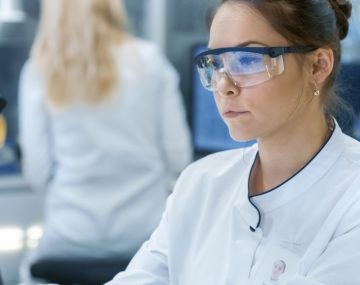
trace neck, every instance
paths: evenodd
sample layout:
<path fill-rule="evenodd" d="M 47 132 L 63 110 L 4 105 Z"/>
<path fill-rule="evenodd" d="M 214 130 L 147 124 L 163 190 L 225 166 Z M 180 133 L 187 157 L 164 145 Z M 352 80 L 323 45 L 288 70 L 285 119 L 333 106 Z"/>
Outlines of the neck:
<path fill-rule="evenodd" d="M 269 135 L 258 139 L 259 154 L 252 171 L 251 184 L 251 188 L 250 195 L 256 195 L 265 192 L 277 186 L 292 176 L 311 160 L 311 159 L 323 146 L 329 137 L 331 132 L 325 117 L 319 117 L 318 119 L 307 122 L 302 121 L 300 124 L 291 124 L 287 127 L 282 127 L 281 131 L 277 132 L 273 135 Z"/>

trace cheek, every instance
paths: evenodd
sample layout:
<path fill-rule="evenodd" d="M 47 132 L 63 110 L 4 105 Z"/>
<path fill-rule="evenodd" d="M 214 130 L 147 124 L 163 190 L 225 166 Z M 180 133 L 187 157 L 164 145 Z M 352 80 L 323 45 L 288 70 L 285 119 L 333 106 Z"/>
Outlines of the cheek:
<path fill-rule="evenodd" d="M 221 114 L 224 107 L 229 105 L 229 101 L 233 103 L 230 103 L 231 106 L 236 106 L 237 104 L 233 102 L 239 102 L 237 101 L 240 99 L 236 98 L 230 99 L 223 95 L 219 95 L 218 93 L 214 92 L 213 95 L 213 99 L 217 108 L 218 112 L 220 117 L 222 117 L 222 114 Z"/>
<path fill-rule="evenodd" d="M 219 112 L 226 105 L 242 108 L 250 112 L 250 115 L 237 119 L 223 119 L 229 128 L 231 137 L 235 140 L 240 141 L 259 138 L 275 131 L 288 122 L 290 117 L 297 112 L 301 100 L 302 84 L 301 74 L 293 72 L 287 72 L 262 84 L 240 90 L 240 94 L 228 97 L 214 93 L 214 98 Z"/>
<path fill-rule="evenodd" d="M 221 97 L 215 92 L 212 94 L 213 98 L 214 101 L 218 110 L 219 111 L 220 111 L 221 103 Z"/>
<path fill-rule="evenodd" d="M 276 77 L 269 81 L 257 86 L 256 90 L 247 96 L 248 100 L 248 104 L 252 107 L 256 115 L 260 118 L 267 118 L 269 119 L 274 118 L 281 119 L 281 117 L 286 118 L 297 109 L 302 92 L 302 78 L 300 73 L 296 72 L 287 72 L 277 77 Z"/>

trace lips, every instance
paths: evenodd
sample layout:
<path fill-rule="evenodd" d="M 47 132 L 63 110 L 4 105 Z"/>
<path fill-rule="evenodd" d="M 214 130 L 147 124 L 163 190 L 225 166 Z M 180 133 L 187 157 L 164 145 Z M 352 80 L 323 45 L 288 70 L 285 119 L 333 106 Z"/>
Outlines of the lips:
<path fill-rule="evenodd" d="M 248 111 L 244 111 L 230 110 L 225 110 L 222 114 L 224 118 L 232 118 L 244 115 L 249 113 Z"/>

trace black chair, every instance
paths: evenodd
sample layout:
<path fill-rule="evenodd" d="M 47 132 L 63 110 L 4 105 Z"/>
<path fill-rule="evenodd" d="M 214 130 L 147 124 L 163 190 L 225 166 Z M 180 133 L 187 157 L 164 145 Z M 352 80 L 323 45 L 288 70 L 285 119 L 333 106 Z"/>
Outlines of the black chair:
<path fill-rule="evenodd" d="M 40 260 L 33 264 L 31 266 L 30 270 L 33 277 L 43 279 L 49 282 L 64 285 L 101 285 L 109 281 L 119 272 L 125 270 L 130 260 L 121 258 L 110 258 L 108 259 L 79 259 L 75 260 L 61 259 L 48 259 Z"/>
<path fill-rule="evenodd" d="M 1 271 L 0 273 L 0 285 L 3 285 L 2 277 L 1 276 Z"/>

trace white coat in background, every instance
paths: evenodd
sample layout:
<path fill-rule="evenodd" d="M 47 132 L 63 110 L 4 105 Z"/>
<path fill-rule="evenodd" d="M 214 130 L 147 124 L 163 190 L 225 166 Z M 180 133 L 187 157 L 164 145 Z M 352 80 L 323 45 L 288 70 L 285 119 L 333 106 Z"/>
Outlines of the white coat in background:
<path fill-rule="evenodd" d="M 109 100 L 97 105 L 76 104 L 61 111 L 50 110 L 46 105 L 44 79 L 34 62 L 27 62 L 21 76 L 19 96 L 20 114 L 20 140 L 23 158 L 23 173 L 32 188 L 46 190 L 46 201 L 44 234 L 35 253 L 36 259 L 50 257 L 85 257 L 132 256 L 158 224 L 173 182 L 182 169 L 191 161 L 192 153 L 190 137 L 179 87 L 179 79 L 177 73 L 154 44 L 141 40 L 134 40 L 120 46 L 115 52 L 115 58 L 118 62 L 119 73 L 118 78 L 119 86 Z"/>

